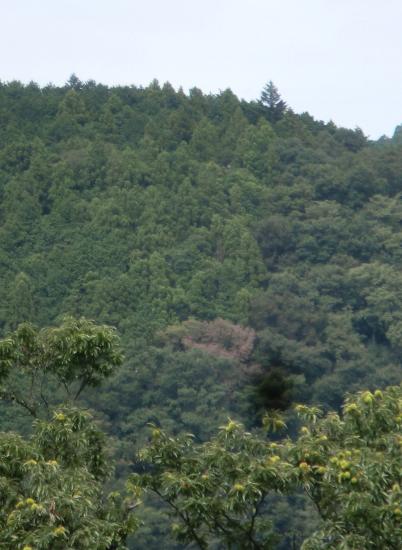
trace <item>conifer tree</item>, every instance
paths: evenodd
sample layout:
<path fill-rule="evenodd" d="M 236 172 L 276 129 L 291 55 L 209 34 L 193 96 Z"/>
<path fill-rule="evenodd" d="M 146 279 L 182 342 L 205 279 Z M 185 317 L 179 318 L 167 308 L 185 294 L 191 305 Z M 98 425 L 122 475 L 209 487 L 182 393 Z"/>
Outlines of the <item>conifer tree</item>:
<path fill-rule="evenodd" d="M 270 80 L 264 87 L 261 94 L 260 103 L 265 107 L 267 112 L 268 118 L 271 122 L 276 122 L 280 120 L 283 116 L 287 109 L 287 105 L 285 101 L 283 101 L 276 85 Z"/>

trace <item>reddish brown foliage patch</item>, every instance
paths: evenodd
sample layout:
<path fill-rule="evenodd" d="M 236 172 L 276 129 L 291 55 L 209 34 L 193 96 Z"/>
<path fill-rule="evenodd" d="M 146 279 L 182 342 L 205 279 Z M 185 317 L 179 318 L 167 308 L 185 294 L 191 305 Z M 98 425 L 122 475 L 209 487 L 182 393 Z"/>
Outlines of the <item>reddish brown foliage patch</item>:
<path fill-rule="evenodd" d="M 185 322 L 179 327 L 170 327 L 165 333 L 165 337 L 177 344 L 179 341 L 185 349 L 200 349 L 214 356 L 238 360 L 243 363 L 247 363 L 250 359 L 253 349 L 256 336 L 253 329 L 234 324 L 224 319 L 219 318 L 212 321 L 205 321 L 189 320 Z"/>

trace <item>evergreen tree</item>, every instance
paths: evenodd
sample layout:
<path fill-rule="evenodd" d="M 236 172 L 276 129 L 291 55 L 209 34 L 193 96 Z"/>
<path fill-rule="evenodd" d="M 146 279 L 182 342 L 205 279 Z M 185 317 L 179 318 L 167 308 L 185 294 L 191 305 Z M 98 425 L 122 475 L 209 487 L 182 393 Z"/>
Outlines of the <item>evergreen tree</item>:
<path fill-rule="evenodd" d="M 266 109 L 267 116 L 270 122 L 276 122 L 280 120 L 283 116 L 287 109 L 287 105 L 285 101 L 283 101 L 277 87 L 275 85 L 272 81 L 269 81 L 264 87 L 261 93 L 260 102 Z"/>

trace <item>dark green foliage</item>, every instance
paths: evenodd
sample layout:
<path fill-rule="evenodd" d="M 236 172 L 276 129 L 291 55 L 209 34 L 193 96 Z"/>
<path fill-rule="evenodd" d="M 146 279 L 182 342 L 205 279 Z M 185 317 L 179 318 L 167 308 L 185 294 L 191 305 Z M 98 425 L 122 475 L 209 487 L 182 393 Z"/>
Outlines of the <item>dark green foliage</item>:
<path fill-rule="evenodd" d="M 281 410 L 285 410 L 291 405 L 291 396 L 292 382 L 286 375 L 286 369 L 274 367 L 267 372 L 254 378 L 253 382 L 255 386 L 255 396 L 252 401 L 260 415 L 268 409 Z"/>
<path fill-rule="evenodd" d="M 325 409 L 339 407 L 346 391 L 397 383 L 401 378 L 402 320 L 401 240 L 402 148 L 399 129 L 393 138 L 372 143 L 360 132 L 317 121 L 307 113 L 299 115 L 288 108 L 271 82 L 259 101 L 241 101 L 229 90 L 209 96 L 194 88 L 187 95 L 155 80 L 147 87 L 110 87 L 73 77 L 62 87 L 0 83 L 0 336 L 12 333 L 14 339 L 5 361 L 19 348 L 16 328 L 25 320 L 37 326 L 30 340 L 37 343 L 36 364 L 51 360 L 45 384 L 54 403 L 65 399 L 60 392 L 65 383 L 101 416 L 107 428 L 120 440 L 116 444 L 120 476 L 130 468 L 132 441 L 139 445 L 147 438 L 145 426 L 149 420 L 174 432 L 191 431 L 203 440 L 230 414 L 250 426 L 260 423 L 263 407 L 285 408 L 293 400 L 323 404 Z M 107 341 L 97 342 L 95 332 L 76 357 L 65 355 L 57 341 L 78 336 L 67 329 L 48 336 L 54 355 L 43 358 L 39 345 L 46 333 L 39 328 L 57 323 L 66 314 L 116 326 L 127 351 L 125 363 L 107 387 L 92 389 L 120 359 L 108 357 Z M 173 325 L 180 332 L 190 318 L 211 324 L 218 319 L 256 332 L 247 360 L 221 354 L 221 342 L 196 340 L 196 348 L 156 336 Z M 1 408 L 1 428 L 29 431 L 29 424 L 11 408 Z M 18 366 L 7 378 L 16 397 L 32 401 Z M 147 548 L 162 547 L 149 531 L 144 539 Z M 75 366 L 68 376 L 63 370 L 64 360 Z M 4 361 L 1 373 L 10 372 Z M 103 351 L 95 358 L 98 343 Z M 80 395 L 81 384 L 89 391 Z M 33 367 L 20 363 L 27 372 Z"/>
<path fill-rule="evenodd" d="M 262 106 L 266 109 L 268 119 L 272 122 L 276 122 L 280 120 L 283 116 L 286 111 L 287 107 L 286 103 L 282 100 L 279 92 L 277 88 L 271 80 L 265 86 L 261 94 L 260 102 Z"/>

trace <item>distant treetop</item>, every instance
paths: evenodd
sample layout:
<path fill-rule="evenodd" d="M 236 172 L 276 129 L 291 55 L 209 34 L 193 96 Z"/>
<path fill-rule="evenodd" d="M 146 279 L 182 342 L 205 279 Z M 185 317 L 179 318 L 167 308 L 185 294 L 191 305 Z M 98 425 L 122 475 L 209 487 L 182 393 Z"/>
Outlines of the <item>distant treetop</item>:
<path fill-rule="evenodd" d="M 270 80 L 264 87 L 261 93 L 260 102 L 268 111 L 268 117 L 271 122 L 275 122 L 281 119 L 283 115 L 287 109 L 287 105 L 285 101 L 283 101 L 276 85 Z"/>

